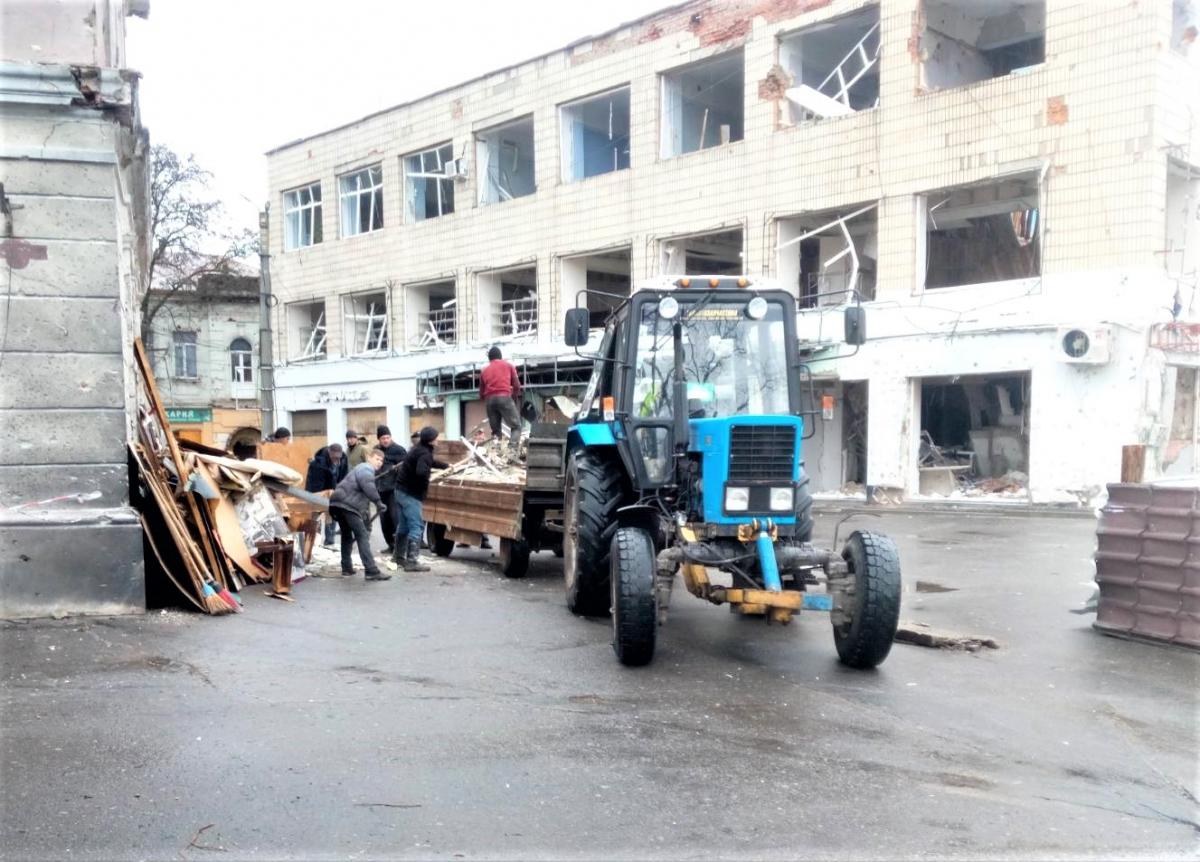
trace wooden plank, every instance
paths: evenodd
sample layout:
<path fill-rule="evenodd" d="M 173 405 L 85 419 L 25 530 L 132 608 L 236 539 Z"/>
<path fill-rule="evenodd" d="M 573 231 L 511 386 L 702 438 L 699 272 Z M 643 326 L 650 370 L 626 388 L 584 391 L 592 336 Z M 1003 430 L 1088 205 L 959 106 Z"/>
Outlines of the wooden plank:
<path fill-rule="evenodd" d="M 307 474 L 308 466 L 312 456 L 305 445 L 293 443 L 264 443 L 260 444 L 261 460 L 270 461 L 286 466 L 299 473 L 302 478 Z"/>
<path fill-rule="evenodd" d="M 1145 454 L 1146 446 L 1141 444 L 1122 446 L 1121 483 L 1137 484 L 1144 482 L 1145 472 Z"/>

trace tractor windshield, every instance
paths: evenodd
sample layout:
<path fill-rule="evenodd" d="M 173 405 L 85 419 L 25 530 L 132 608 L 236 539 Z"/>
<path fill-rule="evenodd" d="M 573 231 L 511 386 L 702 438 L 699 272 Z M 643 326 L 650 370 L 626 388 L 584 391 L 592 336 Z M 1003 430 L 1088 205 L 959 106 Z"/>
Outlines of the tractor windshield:
<path fill-rule="evenodd" d="M 786 414 L 790 413 L 783 305 L 777 302 L 768 302 L 766 315 L 756 321 L 747 315 L 747 302 L 714 301 L 702 295 L 695 301 L 681 301 L 676 319 L 663 319 L 655 303 L 641 305 L 638 335 L 638 345 L 631 413 L 640 418 L 660 418 L 672 416 L 674 385 L 674 341 L 671 330 L 676 320 L 682 321 L 682 346 L 688 418 L 710 418 L 743 414 L 756 415 Z"/>

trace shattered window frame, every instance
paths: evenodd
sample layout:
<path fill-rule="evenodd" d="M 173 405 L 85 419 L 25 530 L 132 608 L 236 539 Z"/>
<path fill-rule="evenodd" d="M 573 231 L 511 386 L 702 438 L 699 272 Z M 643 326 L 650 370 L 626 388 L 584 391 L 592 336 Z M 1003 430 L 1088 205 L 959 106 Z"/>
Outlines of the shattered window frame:
<path fill-rule="evenodd" d="M 403 157 L 406 220 L 412 223 L 454 214 L 454 177 L 445 175 L 445 165 L 454 162 L 453 142 L 447 142 Z M 430 212 L 430 189 L 435 191 L 436 206 L 434 212 Z"/>
<path fill-rule="evenodd" d="M 365 355 L 385 352 L 390 349 L 390 318 L 387 291 L 380 289 L 344 295 L 343 300 L 343 313 L 344 329 L 348 355 Z"/>
<path fill-rule="evenodd" d="M 501 124 L 474 131 L 478 184 L 477 205 L 490 206 L 509 202 L 537 194 L 536 124 L 532 113 Z M 524 185 L 525 175 L 518 170 L 522 165 L 520 142 L 504 138 L 504 132 L 520 129 L 523 136 L 525 127 L 528 127 L 529 148 L 528 167 L 528 187 Z M 522 190 L 518 190 L 512 178 L 516 176 L 520 176 Z"/>
<path fill-rule="evenodd" d="M 571 183 L 631 168 L 631 85 L 625 84 L 601 92 L 562 103 L 558 107 L 562 182 Z M 609 110 L 607 134 L 608 146 L 601 148 L 612 153 L 611 164 L 606 158 L 604 167 L 589 172 L 587 146 L 583 133 L 590 128 L 578 115 L 589 106 L 607 101 Z M 620 117 L 623 110 L 624 135 L 616 134 L 622 125 Z"/>
<path fill-rule="evenodd" d="M 1047 60 L 1046 0 L 1008 0 L 1011 7 L 1008 14 L 1020 17 L 1024 9 L 1040 21 L 1040 31 L 1026 30 L 1022 37 L 998 37 L 994 29 L 989 30 L 989 23 L 1002 20 L 1000 12 L 983 18 L 980 31 L 972 42 L 962 31 L 956 34 L 936 27 L 932 21 L 942 6 L 966 17 L 953 0 L 920 0 L 918 8 L 921 23 L 919 38 L 921 59 L 917 66 L 918 89 L 925 93 L 943 92 L 1015 75 L 1026 74 L 1045 67 Z M 938 25 L 954 22 L 952 17 L 937 21 Z M 948 56 L 941 56 L 943 44 Z"/>
<path fill-rule="evenodd" d="M 284 214 L 284 252 L 292 251 L 302 248 L 310 247 L 323 241 L 323 211 L 320 181 L 283 192 Z"/>
<path fill-rule="evenodd" d="M 194 330 L 174 330 L 173 335 L 174 372 L 172 376 L 178 379 L 195 380 L 199 378 L 198 371 L 197 340 L 198 333 Z"/>
<path fill-rule="evenodd" d="M 878 108 L 880 101 L 881 12 L 879 3 L 875 3 L 833 18 L 780 34 L 777 43 L 777 63 L 793 80 L 784 95 L 780 124 L 790 125 L 849 115 Z M 828 72 L 822 77 L 806 75 L 805 46 L 815 40 L 832 44 L 835 40 L 850 46 L 838 62 L 828 67 Z M 846 42 L 848 32 L 851 36 L 860 30 L 864 33 L 851 43 Z"/>
<path fill-rule="evenodd" d="M 746 73 L 745 48 L 740 48 L 659 72 L 660 105 L 659 110 L 660 137 L 659 160 L 667 160 L 732 144 L 745 139 L 747 110 L 745 89 Z M 696 146 L 687 149 L 687 104 L 696 105 L 695 96 L 708 91 L 735 77 L 740 77 L 741 83 L 736 101 L 738 110 L 737 123 L 722 123 L 720 116 L 710 123 L 708 119 L 710 108 L 705 108 L 697 133 Z M 682 91 L 682 78 L 708 68 L 726 65 L 736 68 L 688 99 Z M 721 128 L 724 124 L 730 126 L 729 141 L 721 140 Z M 704 144 L 714 133 L 716 139 L 710 144 Z"/>
<path fill-rule="evenodd" d="M 246 384 L 254 382 L 254 373 L 253 364 L 254 360 L 252 344 L 246 339 L 239 336 L 231 342 L 230 347 L 232 383 Z"/>
<path fill-rule="evenodd" d="M 327 302 L 322 299 L 296 302 L 287 304 L 287 314 L 289 341 L 292 334 L 296 334 L 296 345 L 305 345 L 288 359 L 293 362 L 324 360 L 328 355 L 327 344 L 328 328 L 326 321 Z M 321 309 L 314 318 L 313 309 Z M 296 319 L 301 312 L 305 315 L 303 319 Z"/>
<path fill-rule="evenodd" d="M 347 238 L 381 230 L 384 226 L 382 164 L 375 164 L 338 176 L 341 237 Z"/>

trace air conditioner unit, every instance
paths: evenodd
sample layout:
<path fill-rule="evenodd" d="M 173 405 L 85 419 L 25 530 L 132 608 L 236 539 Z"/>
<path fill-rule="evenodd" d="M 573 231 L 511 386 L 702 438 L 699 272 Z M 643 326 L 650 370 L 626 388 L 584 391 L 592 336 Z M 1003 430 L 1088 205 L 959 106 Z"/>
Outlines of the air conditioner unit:
<path fill-rule="evenodd" d="M 444 173 L 447 178 L 465 178 L 469 175 L 468 164 L 466 160 L 462 158 L 448 160 L 444 163 L 443 168 Z"/>
<path fill-rule="evenodd" d="M 1107 327 L 1059 327 L 1057 334 L 1057 348 L 1059 360 L 1069 364 L 1096 365 L 1109 363 L 1111 355 L 1111 329 Z"/>

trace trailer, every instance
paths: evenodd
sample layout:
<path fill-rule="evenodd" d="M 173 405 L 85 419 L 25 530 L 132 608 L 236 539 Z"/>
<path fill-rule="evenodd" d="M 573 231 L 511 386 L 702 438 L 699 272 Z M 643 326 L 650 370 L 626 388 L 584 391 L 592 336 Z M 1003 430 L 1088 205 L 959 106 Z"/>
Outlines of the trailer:
<path fill-rule="evenodd" d="M 473 470 L 469 477 L 449 473 L 433 477 L 424 505 L 428 544 L 435 555 L 448 558 L 459 544 L 480 547 L 485 536 L 496 536 L 500 539 L 499 554 L 502 570 L 506 577 L 519 578 L 527 573 L 531 553 L 549 550 L 561 557 L 563 545 L 562 520 L 565 454 L 568 428 L 565 424 L 535 422 L 528 437 L 526 462 L 522 465 L 510 465 L 495 471 L 486 468 Z"/>

